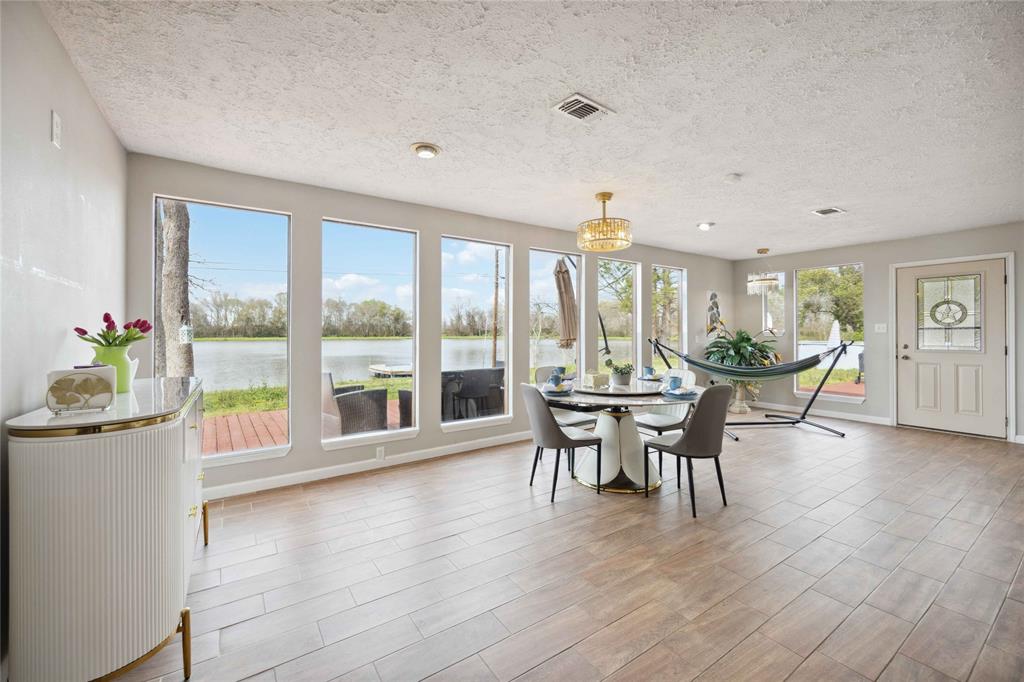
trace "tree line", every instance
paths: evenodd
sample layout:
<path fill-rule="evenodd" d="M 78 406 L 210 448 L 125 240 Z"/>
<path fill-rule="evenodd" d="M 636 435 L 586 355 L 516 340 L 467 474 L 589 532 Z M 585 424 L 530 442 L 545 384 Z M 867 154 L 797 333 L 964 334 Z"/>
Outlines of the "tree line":
<path fill-rule="evenodd" d="M 216 291 L 205 298 L 190 304 L 190 316 L 194 336 L 216 338 L 245 337 L 282 337 L 287 335 L 287 294 L 280 293 L 271 298 L 242 298 Z M 411 317 L 407 311 L 399 307 L 380 300 L 372 299 L 351 303 L 339 298 L 329 298 L 322 303 L 322 335 L 328 336 L 373 337 L 408 337 L 412 335 Z"/>
<path fill-rule="evenodd" d="M 859 266 L 849 265 L 836 268 L 824 268 L 800 271 L 798 275 L 797 312 L 801 339 L 826 340 L 834 320 L 838 320 L 843 340 L 864 340 L 863 288 L 863 272 Z"/>

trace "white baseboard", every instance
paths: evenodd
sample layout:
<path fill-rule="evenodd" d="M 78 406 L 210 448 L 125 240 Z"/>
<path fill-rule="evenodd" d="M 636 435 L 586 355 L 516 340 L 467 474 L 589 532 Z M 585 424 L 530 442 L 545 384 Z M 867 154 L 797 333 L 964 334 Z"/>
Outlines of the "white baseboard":
<path fill-rule="evenodd" d="M 371 459 L 294 472 L 268 477 L 204 488 L 204 497 L 209 500 L 229 497 L 350 474 L 454 454 L 526 440 L 532 436 L 530 431 L 519 432 L 460 442 L 432 448 L 387 456 L 383 460 Z"/>
<path fill-rule="evenodd" d="M 1012 442 L 1014 442 L 1020 444 L 1024 444 L 1024 434 L 1019 434 L 1011 437 Z"/>
<path fill-rule="evenodd" d="M 811 408 L 809 415 L 880 425 L 893 425 L 889 417 L 883 417 Z M 752 407 L 795 414 L 801 414 L 803 406 L 796 406 L 758 401 L 749 403 Z M 729 418 L 734 419 L 731 413 Z"/>

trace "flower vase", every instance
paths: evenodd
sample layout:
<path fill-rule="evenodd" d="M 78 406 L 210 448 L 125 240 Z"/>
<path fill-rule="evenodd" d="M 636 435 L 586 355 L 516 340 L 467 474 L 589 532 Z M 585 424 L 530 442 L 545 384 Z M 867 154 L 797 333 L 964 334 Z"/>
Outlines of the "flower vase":
<path fill-rule="evenodd" d="M 751 410 L 745 399 L 746 397 L 746 389 L 744 385 L 740 384 L 735 386 L 735 398 L 727 411 L 734 414 L 748 414 Z"/>
<path fill-rule="evenodd" d="M 613 372 L 610 376 L 611 384 L 615 386 L 628 386 L 632 379 L 632 373 L 628 374 L 621 374 Z"/>
<path fill-rule="evenodd" d="M 93 346 L 94 354 L 93 362 L 114 367 L 117 375 L 117 393 L 125 393 L 130 391 L 139 360 L 130 359 L 127 354 L 130 346 Z"/>

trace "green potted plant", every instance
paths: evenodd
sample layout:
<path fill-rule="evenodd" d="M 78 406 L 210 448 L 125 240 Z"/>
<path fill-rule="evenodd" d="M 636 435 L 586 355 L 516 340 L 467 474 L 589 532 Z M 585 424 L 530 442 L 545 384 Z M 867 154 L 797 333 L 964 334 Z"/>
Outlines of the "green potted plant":
<path fill-rule="evenodd" d="M 611 370 L 610 380 L 612 385 L 623 386 L 628 386 L 631 380 L 634 367 L 631 363 L 616 364 L 610 357 L 605 361 L 605 365 Z"/>
<path fill-rule="evenodd" d="M 761 336 L 766 333 L 772 334 L 768 329 L 754 336 L 743 330 L 738 330 L 734 333 L 728 331 L 724 326 L 720 326 L 718 335 L 705 347 L 705 359 L 720 364 L 747 367 L 763 367 L 778 364 L 781 360 L 781 355 L 774 349 L 775 339 L 760 340 Z M 730 412 L 741 414 L 748 413 L 750 409 L 746 402 L 747 395 L 756 402 L 762 383 L 734 380 L 728 380 L 736 389 L 736 396 L 730 408 Z"/>

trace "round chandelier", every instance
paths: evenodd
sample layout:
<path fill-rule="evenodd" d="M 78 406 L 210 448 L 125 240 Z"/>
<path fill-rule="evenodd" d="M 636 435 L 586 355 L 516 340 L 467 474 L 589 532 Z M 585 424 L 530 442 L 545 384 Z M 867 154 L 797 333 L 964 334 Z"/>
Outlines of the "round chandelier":
<path fill-rule="evenodd" d="M 622 250 L 632 245 L 631 224 L 629 220 L 624 218 L 606 217 L 606 206 L 613 196 L 611 192 L 599 192 L 594 196 L 602 205 L 602 217 L 581 222 L 577 227 L 577 245 L 582 251 L 597 252 L 608 252 Z"/>
<path fill-rule="evenodd" d="M 751 273 L 747 275 L 747 291 L 748 295 L 762 295 L 780 288 L 778 273 Z"/>

